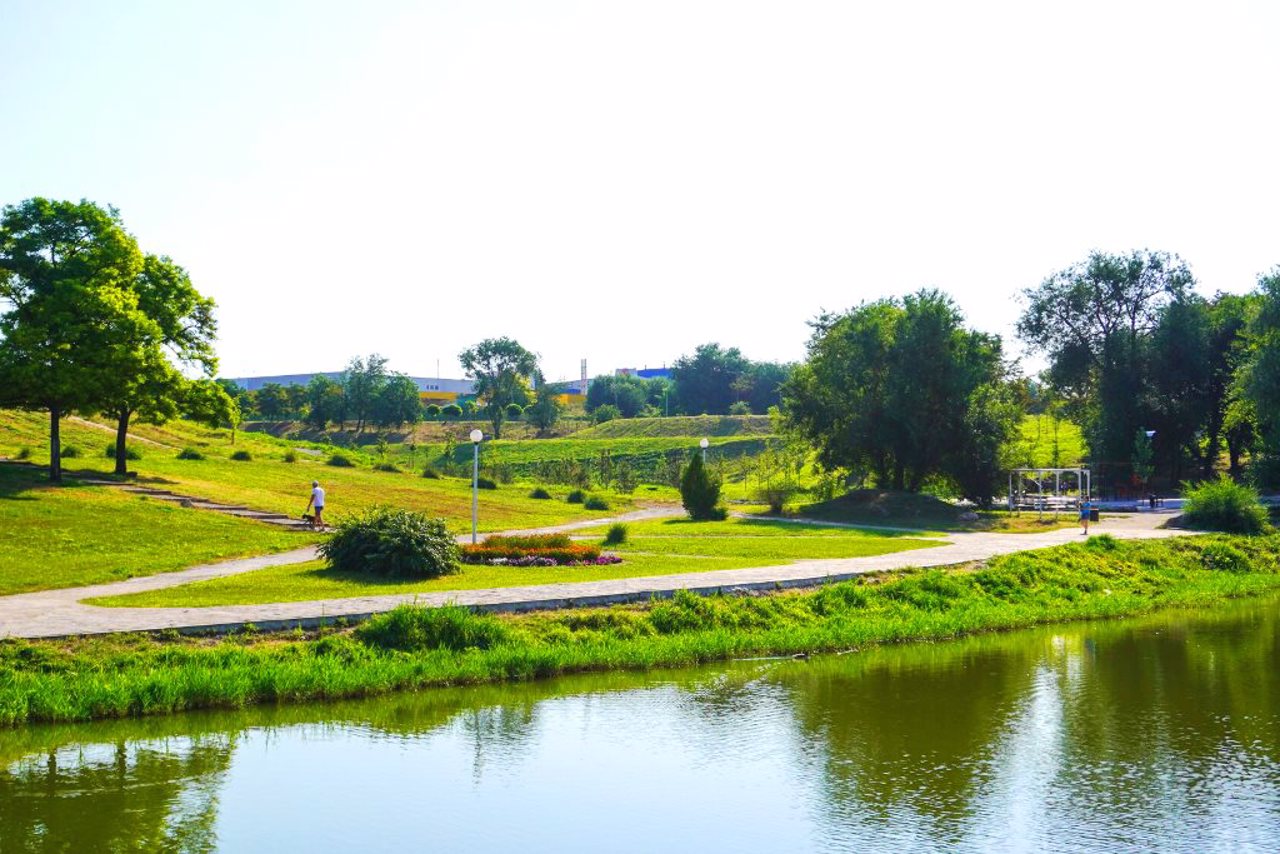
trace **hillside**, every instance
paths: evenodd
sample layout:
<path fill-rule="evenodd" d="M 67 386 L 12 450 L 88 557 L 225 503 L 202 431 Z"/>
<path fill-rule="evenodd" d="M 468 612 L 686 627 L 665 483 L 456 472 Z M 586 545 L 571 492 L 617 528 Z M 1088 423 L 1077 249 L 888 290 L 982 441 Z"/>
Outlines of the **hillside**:
<path fill-rule="evenodd" d="M 658 437 L 682 437 L 703 438 L 753 436 L 763 437 L 774 434 L 770 417 L 761 415 L 733 416 L 702 416 L 677 416 L 658 418 L 617 419 L 573 433 L 574 439 L 600 439 Z"/>

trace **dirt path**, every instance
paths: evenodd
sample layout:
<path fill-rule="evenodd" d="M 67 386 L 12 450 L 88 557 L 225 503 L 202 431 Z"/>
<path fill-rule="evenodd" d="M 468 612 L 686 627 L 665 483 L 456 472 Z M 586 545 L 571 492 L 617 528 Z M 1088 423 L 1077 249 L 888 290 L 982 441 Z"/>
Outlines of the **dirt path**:
<path fill-rule="evenodd" d="M 0 597 L 0 636 L 44 637 L 169 629 L 196 630 L 232 630 L 250 622 L 264 629 L 314 625 L 341 617 L 358 619 L 408 603 L 431 605 L 457 603 L 485 610 L 519 611 L 637 601 L 671 595 L 678 590 L 705 592 L 736 589 L 771 589 L 808 586 L 888 570 L 949 565 L 987 559 L 996 555 L 1055 546 L 1082 540 L 1079 530 L 1067 529 L 1041 533 L 998 534 L 982 532 L 948 534 L 937 548 L 858 558 L 797 561 L 790 565 L 624 579 L 421 594 L 400 594 L 317 601 L 199 608 L 104 608 L 82 604 L 81 599 L 151 590 L 313 559 L 314 547 L 282 554 L 227 562 L 109 584 Z M 1187 533 L 1158 527 L 1175 513 L 1155 512 L 1095 524 L 1093 530 L 1123 539 L 1167 538 Z M 650 508 L 608 519 L 569 523 L 539 531 L 566 531 L 618 521 L 636 521 L 680 514 L 677 508 Z"/>

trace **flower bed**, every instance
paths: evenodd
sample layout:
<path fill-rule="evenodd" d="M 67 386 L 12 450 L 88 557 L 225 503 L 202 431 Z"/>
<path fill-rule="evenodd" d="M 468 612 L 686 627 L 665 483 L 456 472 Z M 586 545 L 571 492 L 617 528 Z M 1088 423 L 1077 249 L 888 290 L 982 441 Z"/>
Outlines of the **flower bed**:
<path fill-rule="evenodd" d="M 620 557 L 612 555 L 603 555 L 599 545 L 571 542 L 568 535 L 555 534 L 549 535 L 515 536 L 490 536 L 482 544 L 461 546 L 463 563 L 516 566 L 563 566 L 608 565 L 622 562 Z"/>

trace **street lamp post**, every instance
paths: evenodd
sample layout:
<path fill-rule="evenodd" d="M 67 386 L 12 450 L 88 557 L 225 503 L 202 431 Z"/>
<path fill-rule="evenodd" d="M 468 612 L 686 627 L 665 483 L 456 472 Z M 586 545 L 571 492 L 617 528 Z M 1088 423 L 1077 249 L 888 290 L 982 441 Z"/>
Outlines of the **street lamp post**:
<path fill-rule="evenodd" d="M 709 446 L 709 440 L 706 438 L 702 438 L 699 444 L 701 449 L 702 459 L 704 466 L 706 462 L 706 453 Z"/>
<path fill-rule="evenodd" d="M 478 501 L 478 464 L 479 446 L 483 439 L 483 432 L 478 429 L 474 429 L 468 434 L 473 444 L 473 490 L 472 513 L 472 545 L 477 544 Z"/>

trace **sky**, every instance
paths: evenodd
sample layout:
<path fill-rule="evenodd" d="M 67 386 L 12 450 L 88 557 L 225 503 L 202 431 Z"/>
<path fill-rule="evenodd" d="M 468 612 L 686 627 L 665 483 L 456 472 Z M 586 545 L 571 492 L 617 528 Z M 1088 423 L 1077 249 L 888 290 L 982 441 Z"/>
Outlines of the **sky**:
<path fill-rule="evenodd" d="M 1069 2 L 701 2 L 561 2 L 266 2 L 0 0 L 0 205 L 39 195 L 114 205 L 145 251 L 172 256 L 218 304 L 220 374 L 233 377 L 340 369 L 352 356 L 376 352 L 413 376 L 459 376 L 458 352 L 487 337 L 510 336 L 540 355 L 548 379 L 575 378 L 584 357 L 593 376 L 622 367 L 659 367 L 713 340 L 758 360 L 802 360 L 814 316 L 930 286 L 951 293 L 973 327 L 1003 335 L 1013 356 L 1020 292 L 1096 251 L 1173 251 L 1189 262 L 1203 293 L 1247 291 L 1280 260 L 1280 109 L 1280 3 L 1092 0 Z"/>

